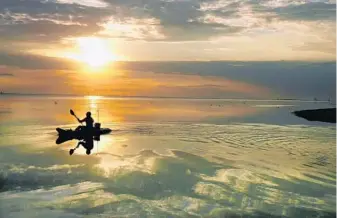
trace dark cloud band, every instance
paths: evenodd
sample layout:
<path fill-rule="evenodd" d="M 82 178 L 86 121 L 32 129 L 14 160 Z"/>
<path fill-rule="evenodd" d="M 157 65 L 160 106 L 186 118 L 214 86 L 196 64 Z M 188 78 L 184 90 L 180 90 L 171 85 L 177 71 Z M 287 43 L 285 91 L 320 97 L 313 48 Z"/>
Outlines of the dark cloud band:
<path fill-rule="evenodd" d="M 146 0 L 142 1 L 120 0 L 115 1 L 109 0 L 105 0 L 107 7 L 95 7 L 76 4 L 77 1 L 62 1 L 62 3 L 55 1 L 43 1 L 31 0 L 27 1 L 11 0 L 3 0 L 0 4 L 0 32 L 3 39 L 34 41 L 55 42 L 65 37 L 72 37 L 97 34 L 103 27 L 97 24 L 105 21 L 110 17 L 114 17 L 122 22 L 126 19 L 140 19 L 153 18 L 158 20 L 158 29 L 166 36 L 160 40 L 175 41 L 194 40 L 207 39 L 214 36 L 230 34 L 243 30 L 244 26 L 240 28 L 236 25 L 224 24 L 217 22 L 204 22 L 201 18 L 207 15 L 216 17 L 224 20 L 228 19 L 239 18 L 244 13 L 240 10 L 245 7 L 249 7 L 263 19 L 267 22 L 272 18 L 276 19 L 293 20 L 335 20 L 335 4 L 329 4 L 325 1 L 317 2 L 306 2 L 302 4 L 295 3 L 286 5 L 269 7 L 265 5 L 266 1 L 228 1 L 225 5 L 224 1 L 216 1 L 212 0 L 200 1 L 188 0 L 190 1 L 168 1 Z M 158 40 L 150 37 L 143 40 Z M 269 5 L 273 5 L 273 1 L 268 1 Z M 124 38 L 123 34 L 117 37 Z"/>

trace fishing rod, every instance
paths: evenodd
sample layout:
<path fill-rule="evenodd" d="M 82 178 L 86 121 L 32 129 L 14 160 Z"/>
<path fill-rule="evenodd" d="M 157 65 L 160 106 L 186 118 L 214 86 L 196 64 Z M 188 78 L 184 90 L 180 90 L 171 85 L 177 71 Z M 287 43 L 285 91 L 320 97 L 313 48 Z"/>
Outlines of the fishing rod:
<path fill-rule="evenodd" d="M 99 124 L 99 109 L 97 105 L 97 110 L 98 122 Z M 97 141 L 97 151 L 96 155 L 98 155 L 98 149 L 99 141 Z"/>

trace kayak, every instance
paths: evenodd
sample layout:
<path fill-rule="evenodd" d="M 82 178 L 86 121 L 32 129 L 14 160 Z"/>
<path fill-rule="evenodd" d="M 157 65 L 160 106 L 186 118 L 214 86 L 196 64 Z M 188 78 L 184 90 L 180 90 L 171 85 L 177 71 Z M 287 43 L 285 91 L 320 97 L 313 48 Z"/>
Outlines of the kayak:
<path fill-rule="evenodd" d="M 58 139 L 56 140 L 56 144 L 60 144 L 66 141 L 72 140 L 74 139 L 78 140 L 82 140 L 89 137 L 89 138 L 93 138 L 93 140 L 99 141 L 100 139 L 100 135 L 102 135 L 109 134 L 112 130 L 108 128 L 94 128 L 90 131 L 88 131 L 84 128 L 77 130 L 68 129 L 56 128 L 56 130 L 58 133 Z"/>

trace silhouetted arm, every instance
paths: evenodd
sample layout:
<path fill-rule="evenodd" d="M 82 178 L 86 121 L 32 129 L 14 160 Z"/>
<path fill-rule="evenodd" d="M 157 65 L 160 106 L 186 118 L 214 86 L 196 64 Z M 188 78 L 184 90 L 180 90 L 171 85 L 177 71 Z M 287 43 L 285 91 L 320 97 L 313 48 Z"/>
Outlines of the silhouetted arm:
<path fill-rule="evenodd" d="M 78 119 L 79 122 L 81 123 L 86 121 L 86 118 L 82 119 L 83 120 Z"/>

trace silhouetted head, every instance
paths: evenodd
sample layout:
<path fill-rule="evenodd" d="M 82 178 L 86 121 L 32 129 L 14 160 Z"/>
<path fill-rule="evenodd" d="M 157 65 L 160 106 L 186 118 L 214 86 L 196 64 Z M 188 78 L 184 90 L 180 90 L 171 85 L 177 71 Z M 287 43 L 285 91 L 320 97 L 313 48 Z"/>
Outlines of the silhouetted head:
<path fill-rule="evenodd" d="M 86 117 L 91 117 L 91 112 L 87 112 L 86 115 Z"/>
<path fill-rule="evenodd" d="M 87 155 L 90 155 L 91 154 L 91 150 L 89 149 L 87 149 L 86 152 Z"/>

